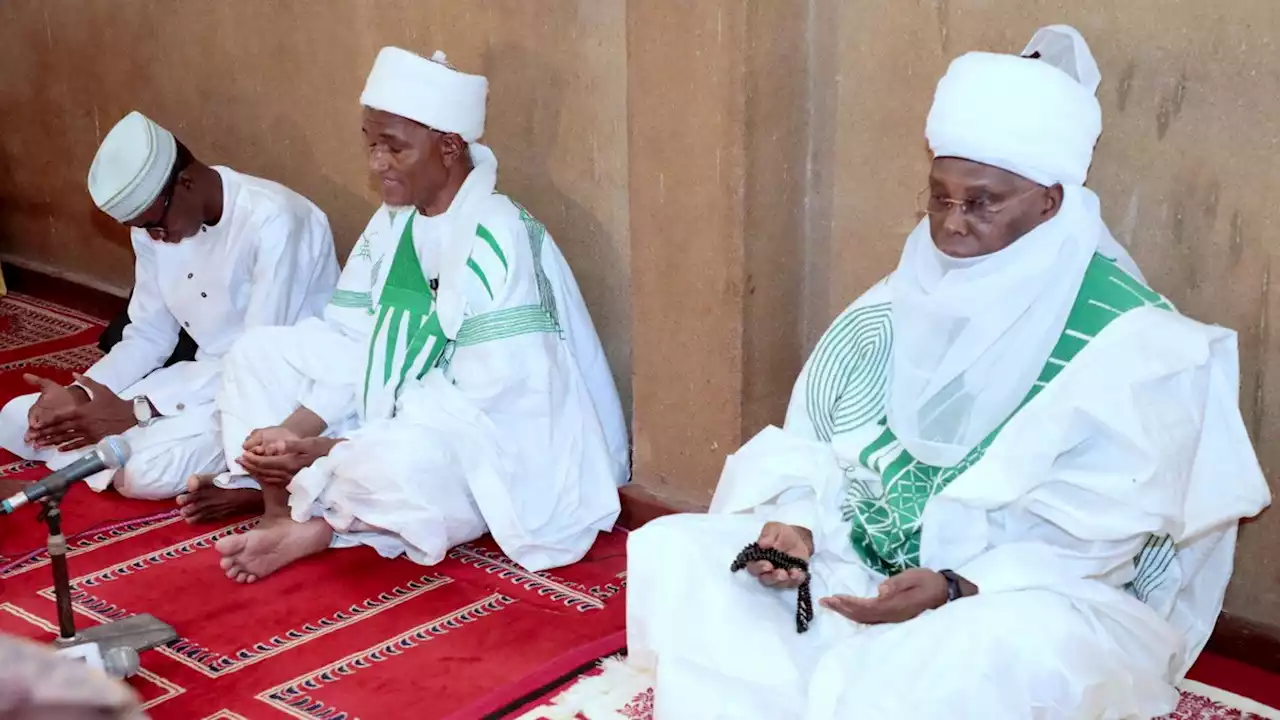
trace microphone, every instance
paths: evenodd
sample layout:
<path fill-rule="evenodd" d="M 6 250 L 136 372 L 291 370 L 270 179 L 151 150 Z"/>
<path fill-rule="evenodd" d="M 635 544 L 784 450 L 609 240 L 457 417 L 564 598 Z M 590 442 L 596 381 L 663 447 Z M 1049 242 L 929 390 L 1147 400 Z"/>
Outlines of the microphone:
<path fill-rule="evenodd" d="M 109 436 L 100 441 L 94 449 L 60 470 L 54 472 L 37 482 L 28 485 L 20 492 L 0 503 L 0 513 L 10 514 L 26 504 L 44 499 L 48 496 L 62 494 L 71 484 L 85 479 L 105 469 L 117 469 L 125 465 L 131 454 L 130 448 L 126 440 L 120 436 Z"/>

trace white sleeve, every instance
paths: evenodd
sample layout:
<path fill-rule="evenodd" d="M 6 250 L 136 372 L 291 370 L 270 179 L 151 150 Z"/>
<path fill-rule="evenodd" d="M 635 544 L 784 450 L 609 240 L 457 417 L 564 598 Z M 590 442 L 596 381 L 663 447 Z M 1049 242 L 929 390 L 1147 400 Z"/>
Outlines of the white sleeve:
<path fill-rule="evenodd" d="M 955 569 L 987 592 L 999 592 L 1092 578 L 1117 587 L 1132 579 L 1135 559 L 1149 538 L 1169 536 L 1180 548 L 1210 534 L 1221 533 L 1264 508 L 1269 498 L 1266 483 L 1239 415 L 1234 335 L 1189 321 L 1162 310 L 1132 310 L 1099 334 L 1038 398 L 1015 416 L 970 474 L 932 500 L 923 517 L 926 527 L 941 513 L 965 507 L 986 517 L 966 535 L 986 538 L 986 546 Z"/>
<path fill-rule="evenodd" d="M 1034 525 L 1031 536 L 989 548 L 956 570 L 958 574 L 975 584 L 983 594 L 1018 591 L 1033 588 L 1047 587 L 1082 579 L 1104 579 L 1119 573 L 1117 581 L 1107 583 L 1116 586 L 1128 580 L 1134 570 L 1134 559 L 1142 549 L 1147 537 L 1145 533 L 1118 540 L 1104 541 L 1087 541 L 1078 539 L 1061 529 L 1048 523 Z"/>
<path fill-rule="evenodd" d="M 261 228 L 251 280 L 251 290 L 245 313 L 245 327 L 290 325 L 296 319 L 299 306 L 304 299 L 295 289 L 300 275 L 305 275 L 310 268 L 304 267 L 307 224 L 289 213 L 280 213 Z"/>
<path fill-rule="evenodd" d="M 208 358 L 199 360 L 180 362 L 162 370 L 163 375 L 157 372 L 156 379 L 163 377 L 163 382 L 152 383 L 148 381 L 145 393 L 146 397 L 161 415 L 172 416 L 182 411 L 187 407 L 214 402 L 220 386 L 221 368 L 221 358 Z"/>
<path fill-rule="evenodd" d="M 128 309 L 130 323 L 123 331 L 122 339 L 107 354 L 84 374 L 118 394 L 161 366 L 175 349 L 180 331 L 179 323 L 166 306 L 161 293 L 155 255 L 149 239 L 139 239 L 140 231 L 133 231 L 131 238 L 136 259 L 134 288 Z"/>
<path fill-rule="evenodd" d="M 385 209 L 380 209 L 373 217 L 350 251 L 331 298 L 324 311 L 324 320 L 334 328 L 351 337 L 365 339 L 372 333 L 374 304 L 373 291 L 380 273 L 389 268 L 390 256 L 394 249 L 394 244 L 386 252 L 387 258 L 379 257 L 375 260 L 374 255 L 384 253 L 381 241 L 376 247 L 371 240 L 375 225 L 387 223 Z"/>
<path fill-rule="evenodd" d="M 386 272 L 383 264 L 391 261 L 373 257 L 384 253 L 383 242 L 375 247 L 370 238 L 376 233 L 375 226 L 390 225 L 385 206 L 377 211 L 353 246 L 341 273 L 332 297 L 324 311 L 324 323 L 350 342 L 367 344 L 372 334 L 375 319 L 373 291 L 380 272 Z M 340 384 L 316 381 L 298 398 L 301 406 L 315 413 L 331 427 L 357 411 L 358 394 L 363 378 L 354 376 L 349 383 Z"/>

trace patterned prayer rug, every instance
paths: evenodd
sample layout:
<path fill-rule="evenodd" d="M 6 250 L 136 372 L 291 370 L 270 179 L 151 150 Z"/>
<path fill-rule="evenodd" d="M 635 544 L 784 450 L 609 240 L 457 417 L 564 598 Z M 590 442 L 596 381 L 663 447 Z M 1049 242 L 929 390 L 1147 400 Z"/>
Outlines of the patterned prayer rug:
<path fill-rule="evenodd" d="M 604 659 L 593 668 L 552 691 L 540 699 L 530 701 L 514 714 L 515 720 L 653 720 L 654 694 L 651 675 L 629 667 L 619 655 Z M 1179 685 L 1180 701 L 1176 712 L 1159 720 L 1280 720 L 1280 712 L 1255 701 L 1193 680 L 1187 680 Z"/>
<path fill-rule="evenodd" d="M 601 537 L 583 562 L 549 572 L 529 573 L 510 560 L 487 538 L 456 548 L 434 568 L 383 559 L 367 547 L 320 554 L 253 585 L 236 585 L 223 576 L 213 545 L 218 538 L 250 529 L 252 519 L 190 527 L 177 516 L 172 504 L 126 500 L 111 492 L 96 494 L 82 485 L 71 489 L 64 503 L 64 526 L 71 539 L 70 565 L 78 623 L 84 626 L 148 612 L 173 625 L 181 637 L 173 645 L 143 654 L 141 673 L 131 681 L 153 718 L 218 719 L 291 717 L 330 720 L 413 717 L 467 720 L 491 716 L 555 678 L 572 674 L 622 647 L 625 533 L 620 531 Z M 99 356 L 96 345 L 103 321 L 33 298 L 14 294 L 0 301 L 0 403 L 29 390 L 21 375 L 30 371 L 65 383 Z M 31 507 L 0 519 L 0 632 L 48 640 L 56 633 L 52 581 L 44 546 L 45 532 Z M 43 474 L 41 467 L 0 452 L 0 480 L 33 480 Z"/>

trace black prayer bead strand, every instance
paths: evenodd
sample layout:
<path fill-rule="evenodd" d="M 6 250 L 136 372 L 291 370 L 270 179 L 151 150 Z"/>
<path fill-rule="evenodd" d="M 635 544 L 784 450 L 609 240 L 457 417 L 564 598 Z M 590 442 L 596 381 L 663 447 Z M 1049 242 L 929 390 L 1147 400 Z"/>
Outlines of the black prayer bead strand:
<path fill-rule="evenodd" d="M 814 616 L 810 590 L 810 580 L 806 561 L 774 549 L 765 549 L 753 542 L 741 551 L 731 565 L 731 572 L 736 572 L 746 567 L 750 562 L 767 561 L 776 568 L 786 570 L 798 569 L 805 573 L 805 579 L 798 588 L 796 616 L 796 625 L 797 633 L 803 633 L 807 631 Z"/>

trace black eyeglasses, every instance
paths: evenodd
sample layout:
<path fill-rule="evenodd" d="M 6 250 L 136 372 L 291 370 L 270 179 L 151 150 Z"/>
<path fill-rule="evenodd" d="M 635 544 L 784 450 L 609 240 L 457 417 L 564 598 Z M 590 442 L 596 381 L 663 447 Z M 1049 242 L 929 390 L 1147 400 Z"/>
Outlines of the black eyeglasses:
<path fill-rule="evenodd" d="M 161 197 L 163 201 L 162 206 L 162 213 L 157 221 L 137 226 L 146 231 L 159 231 L 163 233 L 167 232 L 166 222 L 170 207 L 176 188 L 178 176 L 178 172 L 176 168 L 167 181 L 162 191 Z"/>

